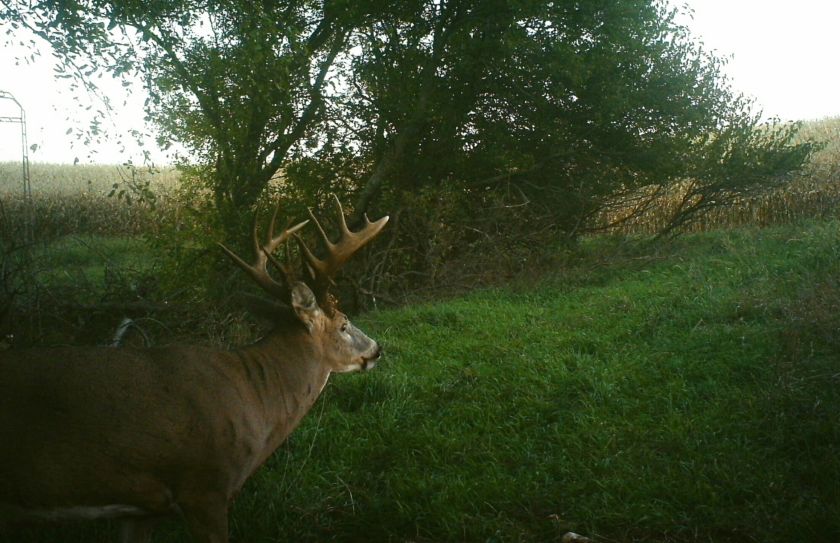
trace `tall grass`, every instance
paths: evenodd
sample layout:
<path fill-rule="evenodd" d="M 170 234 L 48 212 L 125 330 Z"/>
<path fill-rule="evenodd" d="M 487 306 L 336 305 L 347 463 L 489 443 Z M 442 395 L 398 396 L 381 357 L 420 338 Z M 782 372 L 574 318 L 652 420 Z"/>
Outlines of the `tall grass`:
<path fill-rule="evenodd" d="M 153 190 L 164 192 L 177 181 L 179 175 L 176 169 L 171 167 L 152 169 L 141 167 L 134 168 L 123 165 L 76 165 L 41 163 L 34 162 L 30 166 L 33 194 L 49 196 L 55 195 L 64 196 L 82 194 L 103 196 L 111 190 L 114 183 L 125 184 L 135 177 L 139 181 L 151 181 Z M 20 162 L 0 162 L 0 194 L 17 194 L 22 187 Z"/>

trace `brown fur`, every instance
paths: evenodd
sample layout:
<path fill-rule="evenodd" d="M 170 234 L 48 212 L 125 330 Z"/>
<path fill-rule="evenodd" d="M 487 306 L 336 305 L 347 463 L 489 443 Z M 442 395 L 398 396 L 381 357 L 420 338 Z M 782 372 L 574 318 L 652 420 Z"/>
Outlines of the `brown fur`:
<path fill-rule="evenodd" d="M 96 347 L 16 350 L 0 351 L 0 523 L 3 519 L 123 516 L 152 517 L 180 512 L 197 542 L 227 542 L 227 507 L 244 483 L 292 432 L 316 400 L 331 373 L 370 367 L 380 354 L 378 344 L 350 325 L 339 311 L 329 318 L 317 305 L 311 291 L 300 282 L 293 289 L 293 306 L 299 322 L 285 325 L 253 345 L 232 351 L 180 346 L 150 349 Z M 151 529 L 141 522 L 129 522 L 123 530 L 124 542 L 147 542 Z"/>

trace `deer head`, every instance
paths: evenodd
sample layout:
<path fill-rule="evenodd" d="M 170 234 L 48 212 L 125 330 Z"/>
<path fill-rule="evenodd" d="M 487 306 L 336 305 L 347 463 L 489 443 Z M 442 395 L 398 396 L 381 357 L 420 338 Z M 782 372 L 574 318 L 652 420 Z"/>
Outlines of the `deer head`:
<path fill-rule="evenodd" d="M 287 226 L 279 235 L 275 235 L 279 204 L 275 209 L 268 230 L 265 242 L 261 243 L 256 219 L 253 228 L 254 263 L 249 264 L 224 245 L 220 245 L 227 255 L 276 301 L 291 309 L 296 317 L 320 347 L 324 361 L 334 373 L 372 369 L 380 355 L 380 346 L 351 323 L 345 314 L 339 310 L 336 298 L 330 291 L 337 273 L 354 254 L 378 235 L 390 219 L 387 215 L 372 223 L 365 215 L 363 228 L 354 233 L 347 225 L 340 201 L 334 195 L 340 236 L 337 242 L 332 242 L 321 224 L 310 209 L 309 214 L 321 237 L 326 253 L 324 258 L 317 258 L 298 233 L 310 220 Z M 283 263 L 272 255 L 292 237 L 296 238 L 303 261 L 303 278 L 299 279 L 289 265 Z M 269 264 L 277 271 L 278 281 L 269 272 Z"/>

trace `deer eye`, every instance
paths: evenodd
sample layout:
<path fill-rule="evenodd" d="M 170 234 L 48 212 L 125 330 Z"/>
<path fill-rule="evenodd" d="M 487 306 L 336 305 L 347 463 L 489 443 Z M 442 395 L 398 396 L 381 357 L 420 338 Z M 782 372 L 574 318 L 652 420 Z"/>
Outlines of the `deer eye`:
<path fill-rule="evenodd" d="M 348 324 L 349 323 L 346 322 L 342 323 L 340 330 L 342 332 L 346 332 L 348 328 Z"/>

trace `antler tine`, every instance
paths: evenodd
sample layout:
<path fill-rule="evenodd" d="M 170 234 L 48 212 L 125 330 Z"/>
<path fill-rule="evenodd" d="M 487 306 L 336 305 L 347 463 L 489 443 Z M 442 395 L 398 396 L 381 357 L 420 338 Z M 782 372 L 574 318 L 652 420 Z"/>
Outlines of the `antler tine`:
<path fill-rule="evenodd" d="M 292 227 L 292 221 L 287 222 L 287 226 L 279 236 L 274 236 L 274 232 L 277 218 L 280 206 L 279 201 L 277 206 L 276 206 L 269 224 L 269 229 L 267 233 L 267 239 L 265 245 L 257 248 L 258 255 L 264 248 L 268 253 L 272 253 L 290 237 L 307 224 L 310 220 L 305 220 Z M 256 240 L 256 231 L 255 238 Z"/>
<path fill-rule="evenodd" d="M 317 258 L 299 237 L 297 238 L 303 255 L 309 267 L 314 273 L 314 278 L 317 296 L 322 300 L 327 300 L 327 290 L 332 282 L 332 278 L 345 263 L 362 247 L 376 237 L 388 221 L 389 217 L 385 216 L 372 223 L 365 215 L 365 225 L 358 232 L 352 232 L 347 225 L 342 205 L 337 197 L 333 194 L 338 214 L 338 224 L 340 231 L 340 239 L 334 243 L 330 240 L 320 223 L 310 209 L 310 216 L 320 233 L 327 250 L 327 256 L 323 259 Z"/>
<path fill-rule="evenodd" d="M 341 232 L 342 237 L 349 236 L 353 235 L 347 226 L 346 219 L 344 214 L 342 205 L 340 201 L 337 196 L 333 193 L 332 195 L 334 199 L 337 208 L 337 212 L 339 219 L 339 224 Z"/>
<path fill-rule="evenodd" d="M 260 245 L 258 223 L 258 214 L 254 213 L 252 224 L 252 236 L 253 250 L 255 255 L 259 258 L 260 254 Z"/>
<path fill-rule="evenodd" d="M 275 206 L 269 225 L 268 236 L 269 241 L 273 236 L 277 218 L 280 208 L 280 203 L 279 200 Z"/>
<path fill-rule="evenodd" d="M 283 276 L 284 280 L 287 285 L 291 284 L 292 276 L 287 267 L 273 256 L 272 254 L 263 249 L 263 253 L 267 258 L 268 262 L 274 266 Z"/>
<path fill-rule="evenodd" d="M 288 290 L 285 285 L 279 283 L 269 276 L 264 266 L 265 257 L 258 258 L 254 266 L 247 263 L 222 243 L 218 243 L 219 247 L 263 289 L 270 294 L 284 300 L 288 297 Z M 262 260 L 263 264 L 259 264 Z"/>
<path fill-rule="evenodd" d="M 329 249 L 335 246 L 330 240 L 322 226 L 310 208 L 307 209 L 311 219 L 316 226 L 326 247 Z"/>
<path fill-rule="evenodd" d="M 260 243 L 257 218 L 255 213 L 252 231 L 255 259 L 254 264 L 248 264 L 232 251 L 222 244 L 218 244 L 228 256 L 254 280 L 259 286 L 272 295 L 286 301 L 289 296 L 289 276 L 287 268 L 272 258 L 271 253 L 287 240 L 290 236 L 294 235 L 310 221 L 308 219 L 293 226 L 289 225 L 280 235 L 275 236 L 274 232 L 280 205 L 278 204 L 275 209 L 270 222 L 265 245 Z M 284 284 L 273 279 L 268 272 L 267 265 L 270 260 L 283 274 Z"/>

